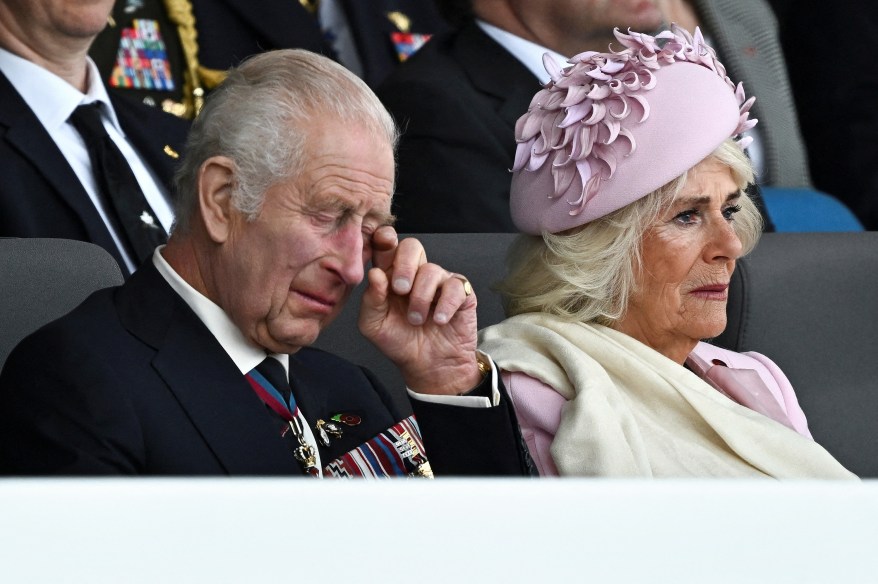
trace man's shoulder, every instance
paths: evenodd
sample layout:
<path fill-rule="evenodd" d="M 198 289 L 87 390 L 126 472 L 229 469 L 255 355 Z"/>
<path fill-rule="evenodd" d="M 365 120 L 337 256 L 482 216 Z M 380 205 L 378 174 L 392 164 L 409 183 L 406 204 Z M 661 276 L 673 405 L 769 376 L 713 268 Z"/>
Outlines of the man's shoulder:
<path fill-rule="evenodd" d="M 422 48 L 395 69 L 379 87 L 377 91 L 379 95 L 396 86 L 415 82 L 441 84 L 445 83 L 450 79 L 467 79 L 472 75 L 488 67 L 506 67 L 517 62 L 512 54 L 486 34 L 474 23 L 468 23 L 462 27 L 433 36 Z"/>
<path fill-rule="evenodd" d="M 117 89 L 108 88 L 108 94 L 123 126 L 133 124 L 146 127 L 153 127 L 157 124 L 161 130 L 166 129 L 171 129 L 178 132 L 188 132 L 191 122 L 155 107 L 149 106 Z"/>
<path fill-rule="evenodd" d="M 376 93 L 380 96 L 396 90 L 396 88 L 413 84 L 443 84 L 450 78 L 465 78 L 465 72 L 460 61 L 455 58 L 455 47 L 459 42 L 460 31 L 448 31 L 434 36 L 412 56 L 396 67 L 376 89 Z"/>

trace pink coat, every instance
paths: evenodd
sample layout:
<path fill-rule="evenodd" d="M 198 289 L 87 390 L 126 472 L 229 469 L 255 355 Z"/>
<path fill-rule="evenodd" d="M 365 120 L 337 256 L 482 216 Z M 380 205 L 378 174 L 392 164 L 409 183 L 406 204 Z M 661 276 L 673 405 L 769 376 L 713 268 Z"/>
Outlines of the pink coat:
<path fill-rule="evenodd" d="M 557 476 L 558 472 L 550 454 L 550 447 L 560 422 L 562 408 L 567 400 L 546 384 L 524 373 L 503 371 L 502 376 L 509 395 L 514 405 L 523 436 L 541 476 Z M 724 391 L 723 383 L 734 377 L 740 377 L 740 383 L 753 384 L 752 374 L 754 370 L 770 395 L 761 396 L 760 400 L 771 399 L 770 408 L 778 406 L 785 418 L 782 422 L 801 434 L 810 438 L 806 417 L 799 404 L 790 382 L 777 365 L 763 355 L 754 352 L 738 353 L 700 342 L 690 357 L 694 356 L 702 362 L 708 364 L 720 362 L 729 368 L 724 381 L 717 382 L 719 392 L 734 395 L 732 391 Z"/>

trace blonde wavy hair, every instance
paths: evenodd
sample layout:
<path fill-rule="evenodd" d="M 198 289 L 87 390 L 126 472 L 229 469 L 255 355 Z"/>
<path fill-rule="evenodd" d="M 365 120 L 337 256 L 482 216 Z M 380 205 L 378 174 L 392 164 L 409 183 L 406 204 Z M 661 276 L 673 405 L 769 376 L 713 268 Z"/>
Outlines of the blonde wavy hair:
<path fill-rule="evenodd" d="M 594 323 L 610 326 L 624 315 L 629 299 L 636 287 L 636 275 L 642 267 L 641 243 L 645 233 L 682 192 L 691 173 L 693 169 L 638 200 L 610 214 L 583 225 L 557 234 L 545 233 L 541 236 L 521 235 L 514 243 L 507 256 L 508 275 L 496 288 L 503 295 L 507 316 L 538 311 L 553 314 L 572 321 Z M 762 228 L 762 218 L 754 203 L 744 191 L 754 178 L 752 164 L 735 141 L 728 138 L 706 160 L 713 159 L 728 167 L 742 195 L 739 201 L 741 209 L 734 217 L 733 228 L 741 241 L 744 254 L 749 253 L 757 244 Z"/>

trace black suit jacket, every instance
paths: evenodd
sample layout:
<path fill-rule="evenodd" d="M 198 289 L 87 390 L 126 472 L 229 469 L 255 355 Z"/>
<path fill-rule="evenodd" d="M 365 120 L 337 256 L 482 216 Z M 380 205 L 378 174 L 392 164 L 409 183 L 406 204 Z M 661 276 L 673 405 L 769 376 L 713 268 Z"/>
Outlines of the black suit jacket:
<path fill-rule="evenodd" d="M 0 474 L 258 475 L 300 475 L 302 471 L 279 434 L 279 421 L 262 403 L 215 338 L 149 262 L 120 287 L 97 292 L 73 312 L 28 337 L 12 352 L 0 376 Z M 320 350 L 304 348 L 290 357 L 290 378 L 298 404 L 311 424 L 337 413 L 355 413 L 363 419 L 359 426 L 345 427 L 343 437 L 320 449 L 324 465 L 388 428 L 409 413 L 397 411 L 389 394 L 366 370 Z M 524 471 L 514 417 L 507 406 L 472 412 L 478 420 L 469 417 L 456 427 L 447 408 L 428 407 L 425 416 L 433 422 L 424 433 L 428 457 L 437 450 L 434 471 L 461 474 L 519 473 Z M 459 457 L 443 454 L 451 447 L 466 450 Z M 460 431 L 475 430 L 475 434 L 457 436 Z"/>
<path fill-rule="evenodd" d="M 397 189 L 394 201 L 400 232 L 515 232 L 509 210 L 509 193 L 515 148 L 514 129 L 516 120 L 527 111 L 531 99 L 540 87 L 538 79 L 520 62 L 472 22 L 458 31 L 434 37 L 417 53 L 397 69 L 378 89 L 378 95 L 400 125 L 403 133 L 399 148 Z"/>
<path fill-rule="evenodd" d="M 125 264 L 106 227 L 74 172 L 53 140 L 30 108 L 4 75 L 0 72 L 0 165 L 3 175 L 0 185 L 0 236 L 65 238 L 91 242 L 99 245 L 112 254 L 124 272 Z M 111 93 L 111 100 L 119 121 L 129 140 L 146 164 L 169 191 L 173 193 L 172 180 L 177 161 L 165 152 L 166 145 L 179 154 L 183 152 L 188 126 L 187 122 Z"/>
<path fill-rule="evenodd" d="M 481 30 L 473 21 L 454 32 L 433 38 L 416 54 L 396 70 L 377 90 L 379 97 L 401 126 L 402 132 L 398 156 L 398 174 L 394 211 L 398 217 L 397 227 L 401 232 L 422 233 L 445 232 L 516 232 L 509 210 L 509 197 L 516 144 L 514 138 L 515 123 L 527 110 L 533 97 L 540 88 L 539 80 L 518 60 Z M 774 229 L 765 212 L 760 190 L 754 184 L 748 191 L 762 214 L 768 231 Z"/>
<path fill-rule="evenodd" d="M 434 2 L 421 0 L 370 0 L 366 3 L 362 0 L 338 0 L 347 18 L 362 67 L 362 77 L 372 87 L 379 85 L 386 77 L 396 69 L 400 62 L 399 52 L 392 39 L 391 35 L 398 32 L 429 35 L 433 35 L 446 31 L 449 27 L 439 14 Z M 391 18 L 394 13 L 400 18 Z M 405 31 L 399 25 L 405 25 Z"/>
<path fill-rule="evenodd" d="M 251 55 L 274 49 L 301 48 L 336 58 L 330 39 L 332 32 L 324 32 L 316 16 L 307 11 L 298 0 L 190 0 L 197 35 L 198 59 L 200 66 L 223 72 Z M 338 5 L 347 20 L 354 45 L 362 67 L 362 77 L 373 87 L 384 78 L 401 62 L 390 34 L 397 32 L 433 34 L 448 29 L 432 2 L 421 0 L 339 0 Z M 182 96 L 183 74 L 186 67 L 176 24 L 170 21 L 163 0 L 148 0 L 134 9 L 121 2 L 117 3 L 113 12 L 114 26 L 108 26 L 97 38 L 89 51 L 107 83 L 111 79 L 123 29 L 131 28 L 133 19 L 157 20 L 164 44 L 175 88 L 169 92 L 130 87 L 122 90 L 140 99 L 149 98 L 156 106 L 166 99 L 179 102 Z"/>
<path fill-rule="evenodd" d="M 224 70 L 236 65 L 246 57 L 267 50 L 287 48 L 302 48 L 330 56 L 334 53 L 324 38 L 316 18 L 297 1 L 283 0 L 263 0 L 256 2 L 249 0 L 191 0 L 198 31 L 199 59 L 202 65 L 214 69 Z"/>

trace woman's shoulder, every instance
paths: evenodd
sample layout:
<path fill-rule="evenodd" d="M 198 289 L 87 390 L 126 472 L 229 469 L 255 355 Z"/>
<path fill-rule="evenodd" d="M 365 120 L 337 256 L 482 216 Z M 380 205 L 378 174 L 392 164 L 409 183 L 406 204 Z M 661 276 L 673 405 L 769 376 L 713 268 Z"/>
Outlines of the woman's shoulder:
<path fill-rule="evenodd" d="M 768 357 L 758 352 L 739 353 L 700 341 L 692 352 L 708 364 L 722 364 L 732 369 L 747 369 L 756 371 L 763 382 L 782 406 L 788 417 L 800 433 L 810 436 L 807 426 L 807 420 L 798 402 L 797 397 L 790 381 L 778 365 Z"/>
<path fill-rule="evenodd" d="M 792 386 L 784 373 L 769 357 L 756 352 L 740 353 L 704 342 L 699 342 L 694 349 L 693 353 L 707 363 L 714 365 L 724 365 L 732 369 L 746 369 L 755 370 L 769 387 L 782 393 L 792 392 Z"/>

